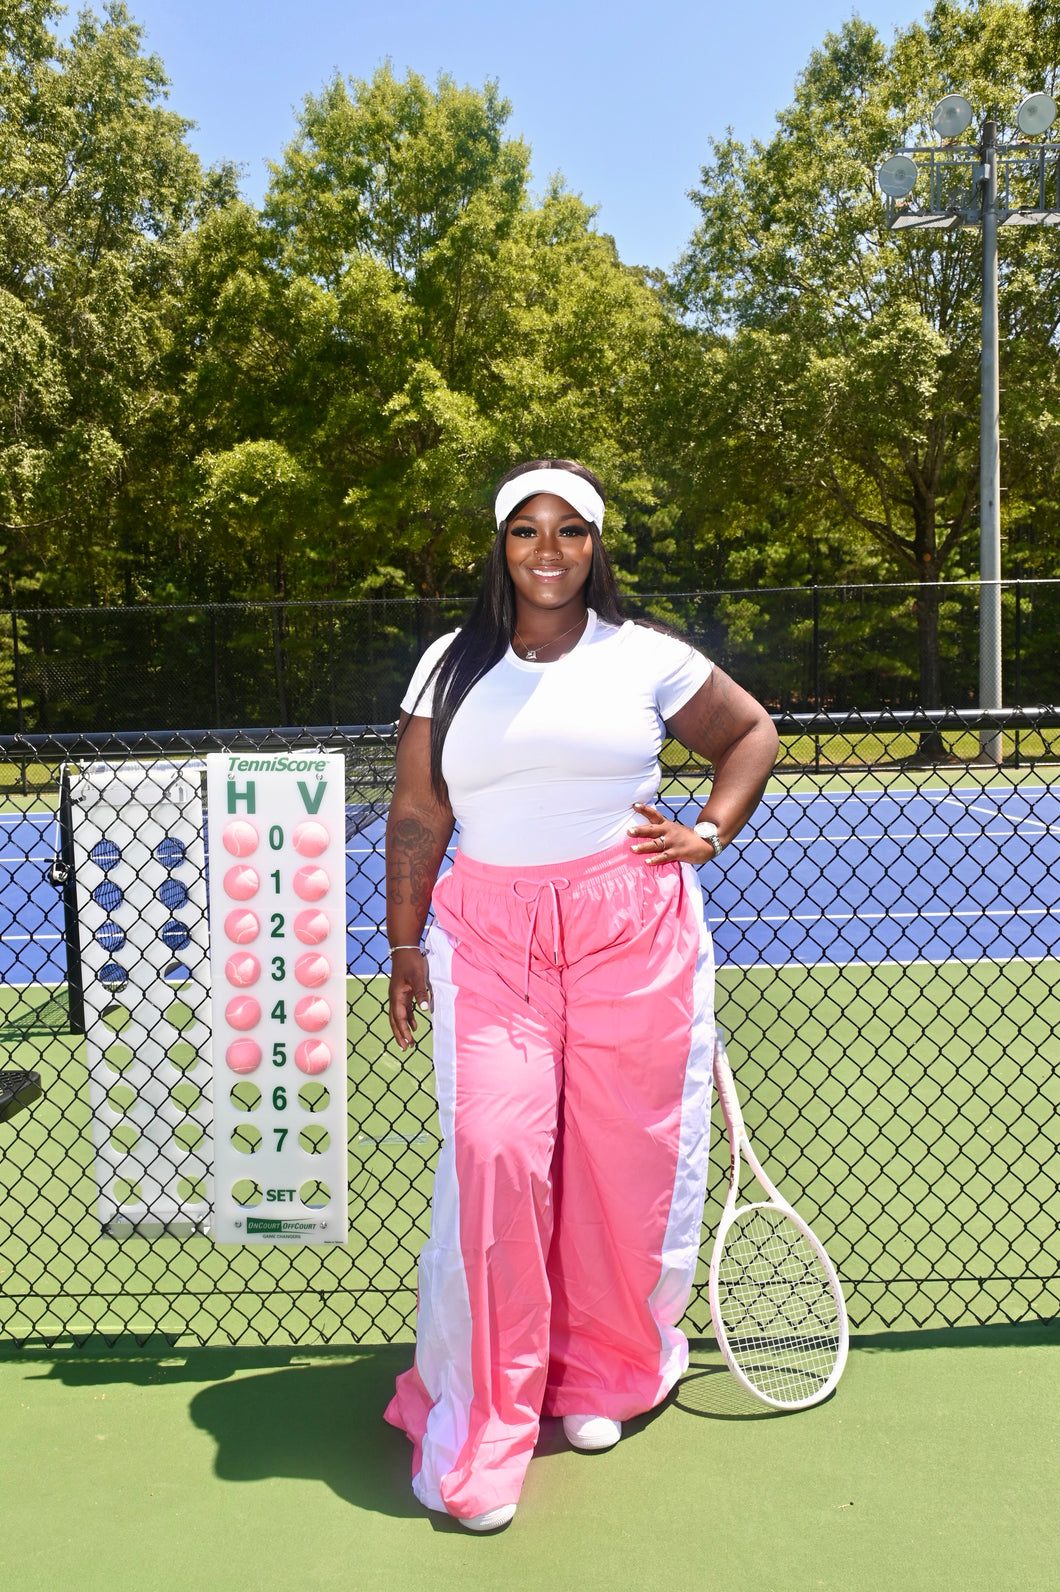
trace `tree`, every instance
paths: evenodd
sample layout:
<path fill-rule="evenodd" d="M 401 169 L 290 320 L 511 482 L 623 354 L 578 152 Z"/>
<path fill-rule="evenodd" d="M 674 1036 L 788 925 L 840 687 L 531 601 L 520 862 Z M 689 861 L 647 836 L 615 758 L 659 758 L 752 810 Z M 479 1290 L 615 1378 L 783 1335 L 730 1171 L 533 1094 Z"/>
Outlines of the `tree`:
<path fill-rule="evenodd" d="M 240 508 L 247 500 L 243 467 L 267 441 L 283 448 L 294 470 L 285 503 L 301 549 L 297 590 L 360 593 L 386 587 L 432 595 L 466 588 L 468 570 L 492 535 L 488 485 L 514 460 L 532 453 L 577 454 L 607 471 L 629 511 L 653 492 L 643 466 L 637 389 L 666 320 L 657 295 L 642 275 L 621 265 L 611 239 L 592 230 L 593 210 L 555 182 L 538 203 L 527 194 L 528 149 L 503 135 L 509 108 L 491 84 L 474 91 L 443 77 L 433 89 L 414 73 L 400 81 L 385 67 L 368 82 L 334 81 L 306 102 L 298 132 L 274 173 L 260 224 L 239 208 L 210 217 L 188 248 L 186 317 L 177 344 L 192 351 L 183 381 L 186 439 L 201 483 L 197 510 L 207 546 L 220 553 L 234 525 L 257 526 Z"/>
<path fill-rule="evenodd" d="M 899 32 L 888 50 L 870 26 L 855 17 L 814 52 L 772 140 L 746 148 L 731 137 L 717 144 L 694 198 L 702 217 L 674 282 L 679 301 L 703 338 L 698 412 L 712 435 L 727 438 L 721 455 L 730 488 L 746 514 L 787 493 L 795 506 L 788 529 L 843 529 L 880 550 L 888 567 L 916 572 L 921 701 L 940 706 L 939 583 L 944 570 L 960 576 L 973 569 L 978 515 L 979 233 L 887 233 L 875 173 L 882 159 L 907 139 L 929 136 L 931 106 L 956 87 L 1010 132 L 1016 105 L 1026 93 L 1054 85 L 1057 29 L 1042 8 L 1004 0 L 959 5 L 938 0 L 924 22 Z M 1060 242 L 1049 229 L 1013 229 L 1002 233 L 1003 384 L 1007 431 L 1019 438 L 1003 459 L 1010 495 L 1006 521 L 1055 499 L 1060 380 L 1056 347 Z M 1025 395 L 1033 374 L 1033 422 Z"/>
<path fill-rule="evenodd" d="M 83 11 L 68 43 L 59 44 L 48 28 L 61 9 L 43 0 L 23 0 L 0 9 L 0 404 L 0 531 L 7 602 L 28 585 L 70 601 L 105 600 L 136 590 L 150 549 L 143 532 L 144 502 L 159 492 L 159 422 L 172 400 L 159 383 L 169 332 L 167 315 L 179 239 L 203 209 L 228 197 L 232 183 L 223 175 L 206 180 L 183 138 L 190 124 L 161 105 L 166 81 L 158 59 L 141 54 L 141 33 L 121 4 L 109 3 L 103 19 Z"/>

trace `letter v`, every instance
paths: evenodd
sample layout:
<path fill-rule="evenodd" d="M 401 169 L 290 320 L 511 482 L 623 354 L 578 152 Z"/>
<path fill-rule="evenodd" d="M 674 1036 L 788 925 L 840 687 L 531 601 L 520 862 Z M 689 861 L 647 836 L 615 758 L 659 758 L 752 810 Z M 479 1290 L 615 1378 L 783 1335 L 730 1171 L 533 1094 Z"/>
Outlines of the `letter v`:
<path fill-rule="evenodd" d="M 306 783 L 299 780 L 297 786 L 307 812 L 311 814 L 317 813 L 320 807 L 326 787 L 326 781 L 318 781 L 315 797 L 310 797 Z"/>

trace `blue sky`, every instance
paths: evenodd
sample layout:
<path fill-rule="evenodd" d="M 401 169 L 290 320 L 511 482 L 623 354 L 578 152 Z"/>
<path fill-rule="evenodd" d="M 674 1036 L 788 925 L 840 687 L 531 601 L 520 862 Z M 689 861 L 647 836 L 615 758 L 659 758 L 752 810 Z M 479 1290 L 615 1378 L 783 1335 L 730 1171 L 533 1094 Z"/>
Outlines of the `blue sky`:
<path fill-rule="evenodd" d="M 623 0 L 541 0 L 534 6 L 508 4 L 503 0 L 374 0 L 127 0 L 131 13 L 146 29 L 146 46 L 160 55 L 172 81 L 170 107 L 198 123 L 189 140 L 207 162 L 229 157 L 244 166 L 244 193 L 258 202 L 267 182 L 266 159 L 278 159 L 293 133 L 298 106 L 335 73 L 366 78 L 388 57 L 400 75 L 411 67 L 433 81 L 441 71 L 475 87 L 494 77 L 513 106 L 509 127 L 532 147 L 535 187 L 560 170 L 570 187 L 599 208 L 598 227 L 612 233 L 626 262 L 668 268 L 681 253 L 696 219 L 686 195 L 709 156 L 709 139 L 731 127 L 740 138 L 767 137 L 812 49 L 856 11 L 886 39 L 921 15 L 924 7 L 906 0 L 743 0 L 743 4 L 662 0 L 653 5 Z"/>

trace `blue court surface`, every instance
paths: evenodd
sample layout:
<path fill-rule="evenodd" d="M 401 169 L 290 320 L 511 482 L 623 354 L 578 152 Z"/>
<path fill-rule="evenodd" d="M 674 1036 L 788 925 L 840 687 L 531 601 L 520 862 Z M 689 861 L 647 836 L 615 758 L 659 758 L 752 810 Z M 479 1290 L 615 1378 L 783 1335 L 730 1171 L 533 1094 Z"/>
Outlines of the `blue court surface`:
<path fill-rule="evenodd" d="M 701 875 L 719 963 L 739 966 L 862 962 L 871 963 L 1053 957 L 1060 954 L 1060 795 L 1049 787 L 1023 785 L 997 792 L 940 788 L 853 795 L 841 792 L 779 795 L 765 798 L 752 822 L 718 865 L 705 866 Z M 0 980 L 9 984 L 60 983 L 66 978 L 61 896 L 47 877 L 53 854 L 55 821 L 51 812 L 0 817 Z M 348 956 L 350 973 L 370 977 L 386 966 L 382 844 L 384 817 L 372 809 L 350 808 L 347 817 Z M 671 808 L 675 816 L 694 823 L 698 807 Z"/>

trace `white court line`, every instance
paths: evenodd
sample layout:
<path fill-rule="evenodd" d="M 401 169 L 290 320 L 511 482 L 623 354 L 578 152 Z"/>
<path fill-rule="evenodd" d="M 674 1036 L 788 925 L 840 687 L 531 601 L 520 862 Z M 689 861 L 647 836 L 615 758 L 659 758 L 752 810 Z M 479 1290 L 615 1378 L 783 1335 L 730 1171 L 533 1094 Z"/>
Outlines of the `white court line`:
<path fill-rule="evenodd" d="M 785 834 L 778 837 L 755 834 L 736 838 L 733 844 L 737 846 L 759 843 L 774 846 L 790 843 L 806 847 L 821 841 L 839 844 L 855 840 L 874 843 L 884 839 L 891 839 L 907 844 L 917 840 L 938 842 L 950 839 L 975 840 L 983 838 L 1008 839 L 1021 834 L 1019 828 L 1010 827 L 1002 830 L 981 829 L 969 832 L 947 829 L 937 832 L 926 830 L 911 831 L 907 834 L 892 830 L 882 830 L 877 834 L 851 830 L 835 834 L 817 832 L 807 837 Z M 1057 826 L 1047 826 L 1038 822 L 1039 833 L 1029 838 L 1039 838 L 1040 833 L 1060 831 Z"/>
<path fill-rule="evenodd" d="M 717 965 L 719 973 L 723 968 L 742 972 L 753 968 L 769 968 L 773 970 L 796 968 L 802 969 L 868 967 L 911 967 L 925 965 L 936 967 L 956 966 L 965 967 L 982 965 L 985 959 L 992 966 L 1002 967 L 1014 962 L 1027 965 L 1043 963 L 1060 964 L 1060 957 L 1053 955 L 997 957 L 984 958 L 980 955 L 968 957 L 927 958 L 921 957 L 907 959 L 890 957 L 868 959 L 852 958 L 840 961 L 824 960 L 805 962 L 790 959 L 783 962 L 771 962 L 760 960 L 752 962 L 738 962 L 719 959 Z"/>
<path fill-rule="evenodd" d="M 64 935 L 60 933 L 44 932 L 38 934 L 30 933 L 8 933 L 0 934 L 0 944 L 7 945 L 22 942 L 37 944 L 48 942 L 59 942 L 64 939 Z"/>
<path fill-rule="evenodd" d="M 1028 817 L 1021 820 L 1008 820 L 1011 824 L 1011 833 L 1019 833 L 1020 823 L 1035 825 L 1043 833 L 1060 833 L 1060 825 L 1051 824 Z M 988 821 L 992 818 L 1002 821 L 1006 819 L 1005 813 L 996 809 L 989 810 L 974 803 L 970 805 L 961 804 L 965 811 L 985 817 Z"/>
<path fill-rule="evenodd" d="M 868 806 L 874 801 L 904 797 L 936 797 L 960 801 L 961 790 L 948 787 L 903 787 L 877 791 L 858 792 L 854 790 L 836 791 L 767 793 L 762 799 L 763 803 L 775 805 L 787 801 L 811 802 L 825 799 L 834 803 L 850 800 L 865 802 Z M 1011 786 L 1012 795 L 1028 793 L 1041 794 L 1054 791 L 1060 793 L 1060 782 L 1053 785 L 1032 786 L 1021 784 Z M 966 794 L 973 799 L 984 792 L 969 790 Z"/>
<path fill-rule="evenodd" d="M 734 914 L 720 914 L 717 922 L 739 924 L 802 922 L 806 923 L 827 922 L 859 922 L 864 923 L 914 921 L 949 921 L 955 919 L 974 921 L 981 919 L 1042 918 L 1060 917 L 1060 904 L 1054 907 L 1009 909 L 959 910 L 940 912 L 923 911 L 868 913 L 831 913 L 739 916 Z"/>

